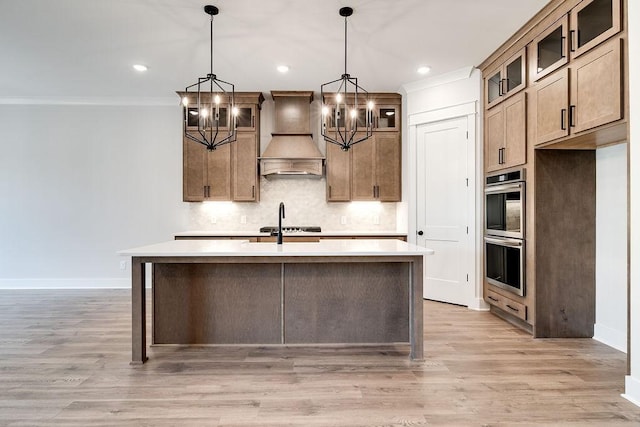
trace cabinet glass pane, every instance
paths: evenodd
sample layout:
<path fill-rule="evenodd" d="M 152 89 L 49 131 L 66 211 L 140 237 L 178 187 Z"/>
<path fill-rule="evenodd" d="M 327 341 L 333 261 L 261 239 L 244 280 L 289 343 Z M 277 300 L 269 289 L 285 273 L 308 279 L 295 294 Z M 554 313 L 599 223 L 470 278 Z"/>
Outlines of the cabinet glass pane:
<path fill-rule="evenodd" d="M 540 72 L 559 61 L 564 57 L 563 48 L 564 39 L 562 35 L 562 26 L 560 26 L 539 42 L 537 48 L 538 57 L 537 64 L 537 71 Z"/>
<path fill-rule="evenodd" d="M 198 113 L 198 108 L 194 107 L 189 107 L 187 117 L 187 127 L 198 127 L 199 114 Z M 218 117 L 219 122 L 218 126 L 227 128 L 227 108 L 219 108 Z"/>
<path fill-rule="evenodd" d="M 394 128 L 395 126 L 396 111 L 395 108 L 380 108 L 379 113 L 378 124 L 378 128 Z"/>
<path fill-rule="evenodd" d="M 253 127 L 252 118 L 252 107 L 238 107 L 238 114 L 236 118 L 236 127 L 241 127 L 248 128 Z"/>
<path fill-rule="evenodd" d="M 488 79 L 487 86 L 487 92 L 488 102 L 490 103 L 496 99 L 500 96 L 500 82 L 501 78 L 500 71 Z"/>
<path fill-rule="evenodd" d="M 506 70 L 507 86 L 507 92 L 519 86 L 523 83 L 522 62 L 522 58 L 521 56 L 506 66 Z"/>
<path fill-rule="evenodd" d="M 578 47 L 581 47 L 609 29 L 613 27 L 613 10 L 612 0 L 594 0 L 593 2 L 579 11 L 577 15 L 578 30 Z"/>
<path fill-rule="evenodd" d="M 327 128 L 344 127 L 345 123 L 344 118 L 345 114 L 344 106 L 339 109 L 335 107 L 332 107 L 330 116 L 328 115 L 326 124 Z"/>

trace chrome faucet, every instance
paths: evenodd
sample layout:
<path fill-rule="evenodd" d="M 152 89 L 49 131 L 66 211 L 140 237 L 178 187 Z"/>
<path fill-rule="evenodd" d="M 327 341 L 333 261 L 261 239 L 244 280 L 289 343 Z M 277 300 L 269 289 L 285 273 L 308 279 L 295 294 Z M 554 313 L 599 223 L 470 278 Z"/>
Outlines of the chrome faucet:
<path fill-rule="evenodd" d="M 285 219 L 285 206 L 283 202 L 280 202 L 279 207 L 279 218 L 278 225 L 277 240 L 277 244 L 280 245 L 283 243 L 282 220 L 284 217 Z"/>

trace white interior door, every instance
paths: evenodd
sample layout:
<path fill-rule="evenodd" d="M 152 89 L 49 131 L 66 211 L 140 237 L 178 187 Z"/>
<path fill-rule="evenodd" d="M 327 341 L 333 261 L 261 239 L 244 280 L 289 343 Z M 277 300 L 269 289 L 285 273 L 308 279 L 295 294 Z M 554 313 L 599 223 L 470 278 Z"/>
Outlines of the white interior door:
<path fill-rule="evenodd" d="M 467 117 L 424 124 L 417 127 L 417 224 L 417 244 L 435 250 L 435 255 L 425 257 L 424 298 L 468 306 L 473 294 L 468 281 L 470 264 L 468 251 L 469 223 L 467 202 L 468 198 L 467 150 L 472 148 L 468 147 Z"/>

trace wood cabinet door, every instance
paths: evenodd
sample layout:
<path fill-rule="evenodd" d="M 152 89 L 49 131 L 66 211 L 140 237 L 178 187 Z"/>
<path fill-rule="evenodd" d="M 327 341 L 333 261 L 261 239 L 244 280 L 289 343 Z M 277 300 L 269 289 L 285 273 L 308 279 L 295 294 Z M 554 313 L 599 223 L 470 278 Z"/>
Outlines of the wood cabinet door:
<path fill-rule="evenodd" d="M 351 190 L 352 200 L 375 200 L 376 191 L 375 190 L 375 138 L 377 138 L 377 133 L 374 136 L 353 146 L 350 150 L 352 151 L 351 156 L 352 183 Z"/>
<path fill-rule="evenodd" d="M 568 135 L 569 130 L 568 121 L 568 104 L 569 88 L 568 69 L 566 68 L 553 74 L 537 84 L 534 88 L 535 94 L 536 124 L 536 144 L 541 144 Z"/>
<path fill-rule="evenodd" d="M 575 133 L 593 128 L 622 118 L 622 91 L 621 40 L 617 38 L 600 46 L 588 54 L 577 59 L 571 67 L 571 94 L 570 119 L 571 131 Z"/>
<path fill-rule="evenodd" d="M 503 103 L 504 117 L 504 133 L 505 149 L 503 155 L 503 167 L 511 167 L 524 164 L 526 163 L 526 122 L 527 118 L 526 109 L 526 92 L 522 93 L 507 100 Z"/>
<path fill-rule="evenodd" d="M 505 62 L 503 72 L 504 80 L 502 87 L 503 96 L 506 98 L 517 93 L 526 87 L 526 46 L 506 61 Z"/>
<path fill-rule="evenodd" d="M 568 30 L 569 22 L 568 15 L 565 15 L 534 39 L 531 50 L 532 72 L 531 81 L 536 81 L 540 79 L 568 63 Z"/>
<path fill-rule="evenodd" d="M 256 134 L 252 132 L 245 133 L 243 132 L 238 132 L 236 141 L 231 143 L 232 155 L 233 187 L 233 201 L 256 201 L 258 192 L 257 187 L 258 178 L 257 161 L 258 151 Z"/>
<path fill-rule="evenodd" d="M 400 127 L 400 107 L 397 105 L 379 105 L 375 107 L 376 114 L 375 121 L 375 127 L 376 131 L 390 131 L 395 132 L 399 131 Z"/>
<path fill-rule="evenodd" d="M 336 202 L 351 201 L 351 154 L 352 150 L 348 151 L 343 151 L 337 144 L 326 143 L 326 161 L 327 201 Z M 367 141 L 362 143 L 369 143 Z"/>
<path fill-rule="evenodd" d="M 207 191 L 207 151 L 205 146 L 189 139 L 183 137 L 183 201 L 188 202 L 204 201 Z"/>
<path fill-rule="evenodd" d="M 225 144 L 212 151 L 207 151 L 207 173 L 208 191 L 206 200 L 219 201 L 227 201 L 231 200 L 231 161 L 230 144 Z"/>
<path fill-rule="evenodd" d="M 502 154 L 501 150 L 504 148 L 505 134 L 504 135 L 505 128 L 504 109 L 502 107 L 487 111 L 485 118 L 485 147 L 484 151 L 485 165 L 485 171 L 488 172 L 494 171 L 502 168 Z"/>
<path fill-rule="evenodd" d="M 384 202 L 392 202 L 401 201 L 401 142 L 399 133 L 376 133 L 375 138 L 375 155 L 376 161 L 375 165 L 376 175 L 376 191 L 377 199 Z"/>
<path fill-rule="evenodd" d="M 621 0 L 583 0 L 571 11 L 570 20 L 570 43 L 571 59 L 576 58 L 621 31 Z"/>

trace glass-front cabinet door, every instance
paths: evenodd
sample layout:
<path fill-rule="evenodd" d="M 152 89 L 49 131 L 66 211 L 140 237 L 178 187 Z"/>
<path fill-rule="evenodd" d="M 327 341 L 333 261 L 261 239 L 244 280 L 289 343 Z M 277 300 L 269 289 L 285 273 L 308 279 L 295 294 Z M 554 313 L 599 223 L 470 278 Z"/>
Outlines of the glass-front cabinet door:
<path fill-rule="evenodd" d="M 563 17 L 542 33 L 533 41 L 532 48 L 532 80 L 536 81 L 568 63 L 568 30 L 569 21 L 568 14 Z"/>
<path fill-rule="evenodd" d="M 621 13 L 620 6 L 621 0 L 584 0 L 572 10 L 570 21 L 571 26 L 570 33 L 570 40 L 571 56 L 576 57 L 621 31 Z"/>
<path fill-rule="evenodd" d="M 526 87 L 526 49 L 525 47 L 507 60 L 498 68 L 488 73 L 485 82 L 485 100 L 486 108 L 489 108 L 521 90 Z"/>
<path fill-rule="evenodd" d="M 375 107 L 375 129 L 382 131 L 395 131 L 399 130 L 400 126 L 400 120 L 398 116 L 398 107 L 393 105 L 381 105 Z"/>

